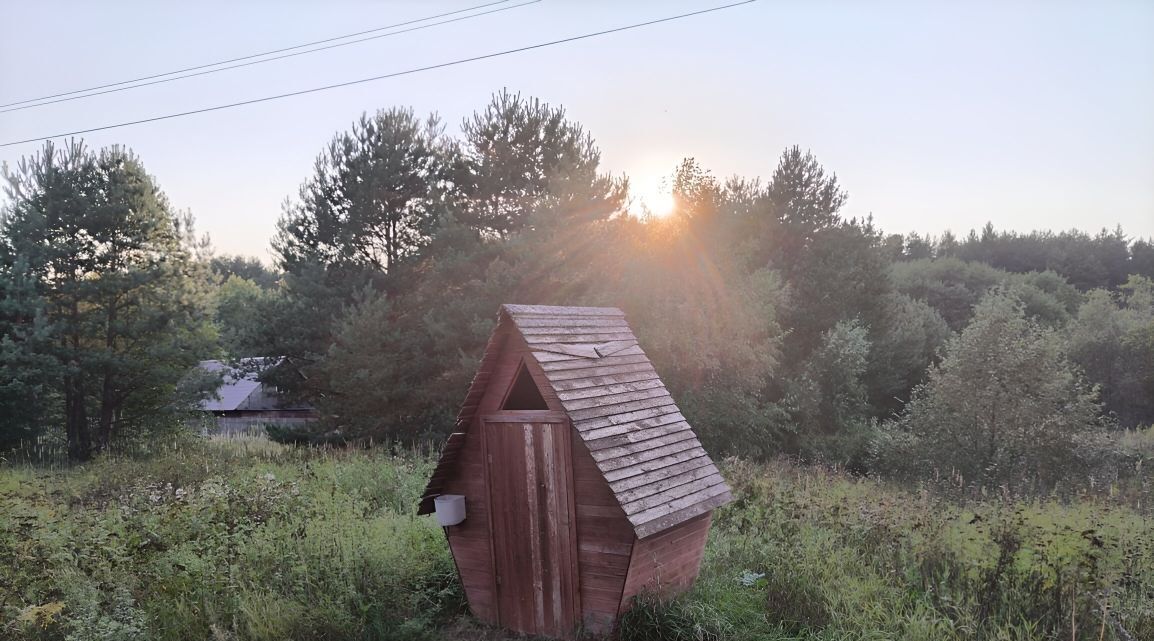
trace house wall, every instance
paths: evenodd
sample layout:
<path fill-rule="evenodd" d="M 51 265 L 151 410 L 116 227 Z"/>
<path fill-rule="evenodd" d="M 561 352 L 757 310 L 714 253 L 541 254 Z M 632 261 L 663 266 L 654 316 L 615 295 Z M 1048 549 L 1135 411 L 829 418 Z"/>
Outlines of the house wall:
<path fill-rule="evenodd" d="M 452 477 L 445 483 L 445 493 L 465 495 L 466 517 L 461 524 L 446 528 L 446 535 L 473 615 L 483 621 L 496 624 L 497 620 L 495 585 L 492 555 L 492 540 L 489 528 L 488 496 L 486 488 L 483 449 L 480 430 L 469 428 Z"/>
<path fill-rule="evenodd" d="M 579 576 L 583 623 L 586 630 L 597 633 L 610 631 L 615 625 L 635 538 L 633 530 L 604 477 L 596 466 L 586 446 L 575 429 L 571 428 L 576 509 Z"/>
<path fill-rule="evenodd" d="M 663 596 L 670 596 L 686 590 L 690 587 L 698 574 L 711 523 L 712 511 L 650 537 L 637 541 L 633 547 L 620 604 L 621 612 L 627 610 L 634 596 L 647 591 Z"/>
<path fill-rule="evenodd" d="M 213 433 L 225 435 L 236 435 L 254 432 L 264 432 L 264 426 L 271 424 L 290 426 L 300 426 L 307 425 L 318 420 L 314 411 L 268 410 L 266 411 L 243 411 L 218 413 L 211 419 L 206 418 L 204 425 L 214 427 Z"/>

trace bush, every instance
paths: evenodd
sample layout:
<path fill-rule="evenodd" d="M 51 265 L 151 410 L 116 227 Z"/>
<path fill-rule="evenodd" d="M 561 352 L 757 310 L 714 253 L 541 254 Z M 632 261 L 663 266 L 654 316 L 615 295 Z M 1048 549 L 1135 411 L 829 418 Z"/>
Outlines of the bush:
<path fill-rule="evenodd" d="M 949 343 L 940 366 L 931 369 L 928 382 L 917 390 L 897 423 L 891 425 L 876 447 L 875 469 L 894 476 L 925 479 L 938 472 L 968 488 L 990 488 L 1007 485 L 1046 491 L 1062 486 L 1072 477 L 1083 480 L 1096 472 L 1095 460 L 1105 454 L 1100 410 L 1094 389 L 1082 378 L 1080 370 L 1067 359 L 1059 336 L 1028 319 L 1019 300 L 1011 295 L 994 292 L 977 307 L 973 322 Z"/>

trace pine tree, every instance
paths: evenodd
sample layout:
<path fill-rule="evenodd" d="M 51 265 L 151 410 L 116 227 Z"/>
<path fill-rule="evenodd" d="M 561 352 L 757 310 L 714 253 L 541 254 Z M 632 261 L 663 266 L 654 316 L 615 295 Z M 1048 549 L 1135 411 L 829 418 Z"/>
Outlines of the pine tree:
<path fill-rule="evenodd" d="M 205 249 L 192 233 L 190 216 L 178 216 L 135 155 L 114 146 L 94 154 L 77 141 L 60 150 L 49 142 L 41 153 L 22 159 L 15 172 L 4 170 L 9 201 L 0 230 L 0 252 L 6 264 L 26 264 L 50 327 L 50 347 L 36 352 L 38 356 L 51 355 L 57 366 L 56 388 L 63 401 L 63 418 L 71 458 L 85 460 L 125 430 L 147 427 L 171 402 L 174 385 L 214 340 L 207 316 L 206 286 L 207 262 L 194 260 L 193 252 Z"/>

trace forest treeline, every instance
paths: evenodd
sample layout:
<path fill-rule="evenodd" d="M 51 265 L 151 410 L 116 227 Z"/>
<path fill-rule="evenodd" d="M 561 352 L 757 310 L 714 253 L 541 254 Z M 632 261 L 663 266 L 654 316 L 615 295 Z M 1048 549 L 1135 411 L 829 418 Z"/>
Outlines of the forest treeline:
<path fill-rule="evenodd" d="M 622 307 L 669 389 L 711 453 L 763 458 L 786 454 L 904 478 L 936 478 L 963 488 L 1013 483 L 1042 489 L 1133 472 L 1148 454 L 1129 431 L 1154 424 L 1154 243 L 1114 230 L 1013 233 L 987 226 L 963 236 L 887 235 L 870 221 L 841 215 L 847 196 L 834 174 L 797 146 L 782 152 L 768 178 L 718 178 L 689 158 L 669 176 L 676 210 L 668 217 L 649 216 L 631 195 L 628 179 L 604 173 L 593 137 L 560 108 L 503 91 L 449 136 L 439 118 L 396 107 L 365 115 L 323 149 L 298 193 L 286 199 L 273 242 L 275 269 L 242 257 L 215 256 L 131 152 L 50 145 L 5 171 L 6 195 L 0 229 L 0 448 L 47 435 L 66 440 L 73 458 L 86 459 L 117 438 L 141 438 L 172 425 L 209 382 L 187 375 L 198 359 L 285 356 L 289 365 L 264 374 L 284 392 L 315 404 L 324 418 L 308 438 L 425 440 L 445 437 L 503 302 Z"/>

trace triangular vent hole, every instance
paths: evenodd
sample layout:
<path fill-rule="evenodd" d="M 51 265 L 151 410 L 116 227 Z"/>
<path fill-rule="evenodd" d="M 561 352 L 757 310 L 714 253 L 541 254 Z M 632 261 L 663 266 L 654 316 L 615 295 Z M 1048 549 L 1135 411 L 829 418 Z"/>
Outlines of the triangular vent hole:
<path fill-rule="evenodd" d="M 515 381 L 506 399 L 502 409 L 507 410 L 548 410 L 548 407 L 526 366 L 522 363 Z"/>

